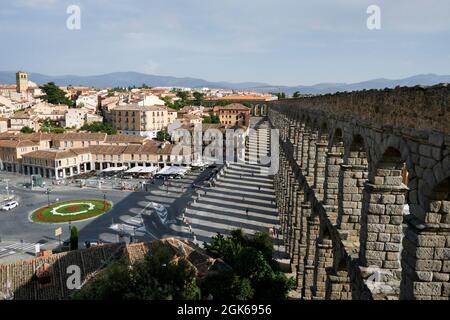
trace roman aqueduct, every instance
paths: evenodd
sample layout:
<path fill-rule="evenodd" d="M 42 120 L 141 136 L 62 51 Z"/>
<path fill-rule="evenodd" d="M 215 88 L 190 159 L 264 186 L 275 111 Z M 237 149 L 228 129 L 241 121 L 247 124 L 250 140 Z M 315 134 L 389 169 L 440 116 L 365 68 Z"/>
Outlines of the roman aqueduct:
<path fill-rule="evenodd" d="M 373 90 L 268 102 L 268 118 L 271 126 L 280 132 L 279 170 L 274 179 L 277 201 L 285 244 L 291 260 L 291 268 L 296 276 L 299 295 L 304 299 L 450 299 L 450 87 L 444 84 L 432 87 L 399 88 L 387 90 Z"/>

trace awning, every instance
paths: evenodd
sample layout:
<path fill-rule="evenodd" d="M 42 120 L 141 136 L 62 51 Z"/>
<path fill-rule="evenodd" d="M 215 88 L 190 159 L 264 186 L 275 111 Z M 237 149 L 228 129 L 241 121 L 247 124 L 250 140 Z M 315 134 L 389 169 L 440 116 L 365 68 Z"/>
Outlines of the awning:
<path fill-rule="evenodd" d="M 127 168 L 126 166 L 123 166 L 119 167 L 110 167 L 102 170 L 102 172 L 114 172 L 126 170 Z"/>
<path fill-rule="evenodd" d="M 172 166 L 167 166 L 163 168 L 156 174 L 166 175 L 177 174 L 184 174 L 192 168 L 188 167 Z"/>
<path fill-rule="evenodd" d="M 130 168 L 130 169 L 125 172 L 127 173 L 153 173 L 160 169 L 158 168 L 160 167 L 153 166 L 147 167 L 135 166 L 137 167 Z"/>
<path fill-rule="evenodd" d="M 149 167 L 143 167 L 141 171 L 139 172 L 144 173 L 153 173 L 159 170 L 159 167 L 155 166 L 151 166 Z"/>
<path fill-rule="evenodd" d="M 130 169 L 125 172 L 127 173 L 137 173 L 141 171 L 144 167 L 136 166 L 132 168 L 130 168 Z"/>

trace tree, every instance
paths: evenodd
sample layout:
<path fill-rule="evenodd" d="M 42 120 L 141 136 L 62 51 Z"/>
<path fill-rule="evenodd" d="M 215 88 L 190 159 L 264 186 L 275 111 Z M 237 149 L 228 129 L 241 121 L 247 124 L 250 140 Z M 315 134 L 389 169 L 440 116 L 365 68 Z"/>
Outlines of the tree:
<path fill-rule="evenodd" d="M 220 123 L 220 119 L 219 117 L 215 115 L 211 115 L 211 123 Z"/>
<path fill-rule="evenodd" d="M 76 227 L 77 226 L 72 226 L 70 230 L 70 250 L 78 250 L 78 231 Z"/>
<path fill-rule="evenodd" d="M 162 130 L 157 132 L 156 140 L 161 141 L 166 141 L 170 140 L 170 136 L 168 132 L 166 131 L 168 130 Z"/>
<path fill-rule="evenodd" d="M 207 124 L 213 123 L 211 121 L 211 116 L 203 116 L 203 118 L 202 123 Z"/>
<path fill-rule="evenodd" d="M 81 131 L 96 132 L 106 133 L 110 135 L 118 134 L 117 133 L 117 129 L 112 126 L 111 124 L 99 122 L 95 122 L 88 124 L 84 124 L 80 129 Z"/>
<path fill-rule="evenodd" d="M 246 235 L 239 229 L 232 231 L 230 237 L 225 237 L 220 234 L 212 238 L 210 245 L 206 243 L 204 245 L 208 254 L 216 258 L 221 258 L 233 268 L 234 275 L 240 279 L 247 279 L 251 284 L 253 295 L 252 299 L 285 299 L 289 291 L 295 288 L 295 283 L 294 279 L 285 277 L 286 275 L 280 272 L 276 262 L 273 258 L 273 245 L 270 236 L 266 233 L 257 233 L 252 236 Z M 220 290 L 230 290 L 225 287 Z"/>
<path fill-rule="evenodd" d="M 66 92 L 62 90 L 57 86 L 56 86 L 54 82 L 50 82 L 40 87 L 40 89 L 46 94 L 40 98 L 52 104 L 64 104 L 69 106 L 73 106 L 74 105 L 73 101 L 66 96 Z"/>
<path fill-rule="evenodd" d="M 296 91 L 294 92 L 292 97 L 295 98 L 297 98 L 301 96 L 300 92 L 298 91 Z"/>
<path fill-rule="evenodd" d="M 64 133 L 65 131 L 65 129 L 61 127 L 60 128 L 60 123 L 57 121 L 46 118 L 48 119 L 43 120 L 41 125 L 40 132 L 53 133 L 57 134 Z"/>
<path fill-rule="evenodd" d="M 173 259 L 168 249 L 164 247 L 160 247 L 152 250 L 151 255 L 147 255 L 144 260 L 135 262 L 131 267 L 127 260 L 121 260 L 110 265 L 103 270 L 94 280 L 83 287 L 74 297 L 75 299 L 90 300 L 115 300 L 119 299 L 148 300 L 195 300 L 200 298 L 200 289 L 197 284 L 197 273 L 195 267 L 185 258 Z"/>
<path fill-rule="evenodd" d="M 220 118 L 218 116 L 214 115 L 209 115 L 211 116 L 203 116 L 203 123 L 208 123 L 206 124 L 215 123 L 220 123 Z"/>
<path fill-rule="evenodd" d="M 189 100 L 188 99 L 189 95 L 190 94 L 186 91 L 179 90 L 176 94 L 176 96 L 182 100 L 183 101 Z"/>
<path fill-rule="evenodd" d="M 21 133 L 29 134 L 30 133 L 34 133 L 35 131 L 34 129 L 27 126 L 23 127 L 22 127 L 20 131 L 21 131 Z"/>
<path fill-rule="evenodd" d="M 252 288 L 250 280 L 238 276 L 232 271 L 225 271 L 216 273 L 206 277 L 200 284 L 202 295 L 204 297 L 211 295 L 215 298 L 222 300 L 248 300 L 253 298 L 254 292 Z"/>
<path fill-rule="evenodd" d="M 206 96 L 202 93 L 198 92 L 194 92 L 193 95 L 195 100 L 195 104 L 199 106 L 201 106 L 202 105 L 204 101 L 204 96 Z"/>

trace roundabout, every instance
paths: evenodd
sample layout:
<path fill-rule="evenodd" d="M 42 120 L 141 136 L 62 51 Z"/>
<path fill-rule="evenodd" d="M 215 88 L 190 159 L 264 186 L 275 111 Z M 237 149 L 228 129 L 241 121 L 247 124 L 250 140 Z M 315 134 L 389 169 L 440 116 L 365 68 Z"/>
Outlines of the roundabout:
<path fill-rule="evenodd" d="M 61 223 L 79 221 L 93 218 L 103 214 L 110 210 L 113 207 L 111 202 L 98 199 L 83 199 L 81 200 L 74 200 L 58 202 L 42 208 L 38 209 L 31 213 L 31 220 L 35 222 L 46 223 Z"/>

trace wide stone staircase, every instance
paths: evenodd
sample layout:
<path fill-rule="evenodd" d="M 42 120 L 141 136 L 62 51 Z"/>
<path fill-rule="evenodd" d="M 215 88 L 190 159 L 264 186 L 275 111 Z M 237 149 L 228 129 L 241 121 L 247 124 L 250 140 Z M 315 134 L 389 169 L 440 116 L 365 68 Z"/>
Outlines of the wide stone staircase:
<path fill-rule="evenodd" d="M 272 177 L 268 175 L 269 171 L 269 165 L 262 165 L 255 160 L 261 155 L 266 156 L 270 154 L 270 131 L 266 121 L 258 124 L 258 134 L 250 135 L 246 149 L 246 161 L 242 163 L 231 163 L 226 166 L 217 177 L 213 187 L 204 188 L 198 192 L 199 196 L 186 209 L 185 215 L 195 240 L 199 243 L 208 242 L 219 232 L 225 235 L 229 234 L 232 230 L 240 228 L 246 233 L 252 234 L 258 231 L 269 232 L 273 237 L 277 256 L 284 257 L 283 235 L 272 233 L 271 230 L 280 228 L 277 211 Z"/>

